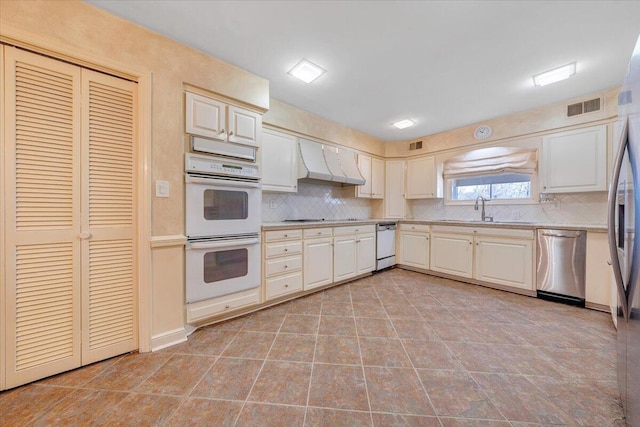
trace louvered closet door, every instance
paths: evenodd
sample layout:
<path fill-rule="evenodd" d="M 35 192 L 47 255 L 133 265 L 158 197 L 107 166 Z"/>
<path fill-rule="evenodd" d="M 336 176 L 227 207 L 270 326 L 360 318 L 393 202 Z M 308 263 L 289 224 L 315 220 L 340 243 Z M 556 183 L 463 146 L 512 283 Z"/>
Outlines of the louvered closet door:
<path fill-rule="evenodd" d="M 83 69 L 82 74 L 82 207 L 82 230 L 84 239 L 82 243 L 82 296 L 83 300 L 82 363 L 86 364 L 138 348 L 137 326 L 136 253 L 134 234 L 135 215 L 134 208 L 136 127 L 134 118 L 137 104 L 135 83 Z"/>
<path fill-rule="evenodd" d="M 80 366 L 81 360 L 80 327 L 80 184 L 78 171 L 80 167 L 80 68 L 12 48 L 5 48 L 5 139 L 6 214 L 6 370 L 7 388 Z"/>

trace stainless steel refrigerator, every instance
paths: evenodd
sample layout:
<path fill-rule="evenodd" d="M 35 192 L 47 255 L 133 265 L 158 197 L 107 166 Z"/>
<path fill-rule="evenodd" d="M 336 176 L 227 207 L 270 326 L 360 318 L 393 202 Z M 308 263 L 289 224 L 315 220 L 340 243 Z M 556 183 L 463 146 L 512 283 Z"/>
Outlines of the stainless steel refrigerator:
<path fill-rule="evenodd" d="M 640 205 L 640 38 L 639 38 L 630 61 L 628 72 L 618 98 L 618 120 L 615 127 L 615 142 L 617 146 L 608 200 L 608 216 L 609 242 L 618 300 L 617 305 L 617 328 L 618 382 L 626 419 L 627 425 L 634 427 L 640 426 L 640 258 L 640 215 L 634 212 L 636 207 Z"/>

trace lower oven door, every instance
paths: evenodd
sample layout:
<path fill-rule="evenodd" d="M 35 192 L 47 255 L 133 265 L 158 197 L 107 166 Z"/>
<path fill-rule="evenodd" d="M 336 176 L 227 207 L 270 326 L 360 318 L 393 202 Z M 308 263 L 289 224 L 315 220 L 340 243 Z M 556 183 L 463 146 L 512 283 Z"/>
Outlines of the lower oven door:
<path fill-rule="evenodd" d="M 260 272 L 261 266 L 260 239 L 258 235 L 254 237 L 215 239 L 187 243 L 186 254 L 186 302 L 190 303 L 226 295 L 250 289 L 260 287 Z"/>
<path fill-rule="evenodd" d="M 186 180 L 186 236 L 191 239 L 195 238 L 214 237 L 255 233 L 260 231 L 261 192 L 259 183 L 211 178 L 187 175 Z"/>

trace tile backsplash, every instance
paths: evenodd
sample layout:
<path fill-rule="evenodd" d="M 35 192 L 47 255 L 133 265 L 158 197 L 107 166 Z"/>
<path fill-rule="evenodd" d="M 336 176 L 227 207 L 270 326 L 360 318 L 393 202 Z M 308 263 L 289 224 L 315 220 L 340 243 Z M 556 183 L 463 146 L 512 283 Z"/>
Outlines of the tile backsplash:
<path fill-rule="evenodd" d="M 600 225 L 607 224 L 607 192 L 592 192 L 590 193 L 578 193 L 549 195 L 549 202 L 534 204 L 526 204 L 498 205 L 487 202 L 485 207 L 486 215 L 493 216 L 495 221 L 518 221 L 548 224 L 561 224 Z M 433 219 L 474 220 L 480 219 L 480 211 L 475 211 L 471 205 L 445 205 L 443 199 L 420 199 L 409 202 L 407 217 L 424 220 Z"/>
<path fill-rule="evenodd" d="M 334 219 L 344 219 L 351 218 L 364 219 L 372 217 L 371 199 L 354 198 L 354 186 L 341 187 L 328 184 L 318 184 L 298 182 L 298 193 L 276 193 L 262 192 L 262 221 L 267 222 L 276 222 L 288 219 L 311 219 L 315 218 Z M 493 216 L 495 221 L 517 221 L 547 224 L 555 224 L 604 225 L 607 220 L 607 192 L 593 192 L 549 195 L 550 201 L 537 204 L 528 204 L 496 205 L 490 201 L 486 203 L 486 215 Z M 449 219 L 456 220 L 476 220 L 480 218 L 480 211 L 475 211 L 471 205 L 445 205 L 443 199 L 420 199 L 408 201 L 407 218 L 423 220 Z"/>
<path fill-rule="evenodd" d="M 343 187 L 329 184 L 319 184 L 307 183 L 298 181 L 298 193 L 278 193 L 262 192 L 262 222 L 275 222 L 287 219 L 313 219 L 317 218 L 332 219 L 344 219 L 351 218 L 364 219 L 371 218 L 371 199 L 355 198 L 355 186 L 347 186 Z"/>

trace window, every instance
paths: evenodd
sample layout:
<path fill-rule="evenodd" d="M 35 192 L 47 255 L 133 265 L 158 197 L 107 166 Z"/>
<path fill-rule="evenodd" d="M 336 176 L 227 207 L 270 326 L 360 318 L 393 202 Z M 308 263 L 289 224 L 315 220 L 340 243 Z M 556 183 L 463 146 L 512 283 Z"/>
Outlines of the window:
<path fill-rule="evenodd" d="M 535 181 L 537 165 L 537 153 L 534 149 L 515 147 L 491 147 L 466 152 L 453 157 L 444 162 L 444 175 L 447 185 L 447 200 L 451 202 L 475 200 L 479 195 L 488 200 L 522 201 L 532 200 L 532 196 L 537 190 L 532 186 Z"/>
<path fill-rule="evenodd" d="M 451 186 L 451 200 L 475 200 L 479 195 L 489 200 L 504 199 L 527 199 L 531 197 L 531 175 L 525 174 L 509 173 L 511 174 L 499 174 L 461 178 L 450 179 L 449 182 Z"/>

